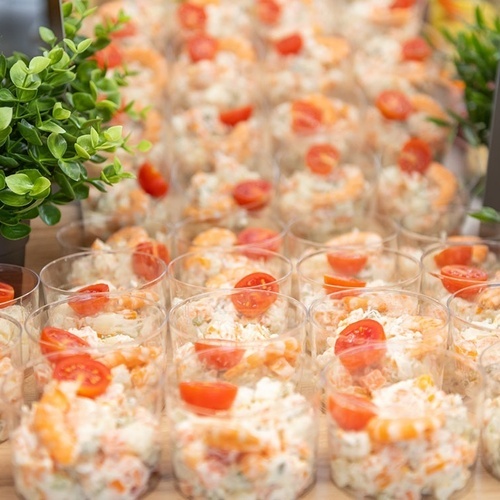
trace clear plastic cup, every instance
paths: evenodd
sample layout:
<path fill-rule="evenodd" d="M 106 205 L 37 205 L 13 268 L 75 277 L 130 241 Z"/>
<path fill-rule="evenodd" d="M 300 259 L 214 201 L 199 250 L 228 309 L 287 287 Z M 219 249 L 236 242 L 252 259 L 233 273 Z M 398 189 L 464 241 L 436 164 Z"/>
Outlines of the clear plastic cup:
<path fill-rule="evenodd" d="M 384 342 L 368 343 L 362 346 L 346 349 L 337 355 L 326 368 L 323 375 L 327 401 L 328 457 L 332 480 L 337 486 L 358 498 L 371 497 L 398 498 L 431 496 L 437 498 L 448 498 L 467 487 L 471 479 L 478 454 L 479 437 L 481 426 L 484 389 L 483 378 L 477 365 L 468 358 L 444 349 L 423 348 L 421 344 L 406 341 L 394 346 Z"/>

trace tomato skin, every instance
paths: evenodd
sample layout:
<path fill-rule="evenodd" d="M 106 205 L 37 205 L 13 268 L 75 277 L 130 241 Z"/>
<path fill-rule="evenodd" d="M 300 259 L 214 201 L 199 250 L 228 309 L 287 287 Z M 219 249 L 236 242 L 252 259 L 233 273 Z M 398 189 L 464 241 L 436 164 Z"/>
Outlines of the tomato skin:
<path fill-rule="evenodd" d="M 305 162 L 310 171 L 316 174 L 325 176 L 330 174 L 335 168 L 338 165 L 340 157 L 340 153 L 334 146 L 324 143 L 326 144 L 317 144 L 310 147 L 306 154 Z"/>
<path fill-rule="evenodd" d="M 135 248 L 132 257 L 132 268 L 135 274 L 147 281 L 151 281 L 159 277 L 160 271 L 158 264 L 153 257 L 156 257 L 162 260 L 168 265 L 170 258 L 168 248 L 162 243 L 154 240 L 150 240 L 139 243 Z"/>
<path fill-rule="evenodd" d="M 367 254 L 358 253 L 351 251 L 336 251 L 327 254 L 327 260 L 334 271 L 343 275 L 352 276 L 358 274 L 366 265 L 368 258 Z"/>
<path fill-rule="evenodd" d="M 271 26 L 277 24 L 281 16 L 281 6 L 274 0 L 257 0 L 256 11 L 256 15 L 259 21 L 264 24 Z"/>
<path fill-rule="evenodd" d="M 415 4 L 416 0 L 394 0 L 390 7 L 390 9 L 405 9 L 413 7 Z"/>
<path fill-rule="evenodd" d="M 278 252 L 281 244 L 281 238 L 279 238 L 279 234 L 275 231 L 271 229 L 255 227 L 249 227 L 239 232 L 237 236 L 237 245 L 251 245 L 254 247 L 271 251 Z M 255 253 L 249 252 L 249 256 L 255 255 Z"/>
<path fill-rule="evenodd" d="M 217 381 L 213 382 L 205 381 L 184 381 L 179 383 L 179 390 L 181 399 L 188 404 L 194 406 L 208 410 L 228 410 L 232 405 L 236 397 L 238 390 L 237 386 L 227 382 Z"/>
<path fill-rule="evenodd" d="M 204 7 L 193 4 L 189 2 L 185 2 L 178 7 L 177 12 L 177 17 L 181 27 L 187 30 L 201 30 L 206 26 L 207 16 Z"/>
<path fill-rule="evenodd" d="M 275 47 L 276 51 L 282 55 L 292 55 L 296 54 L 300 52 L 303 46 L 303 42 L 302 37 L 298 34 L 293 34 L 280 39 L 275 42 Z"/>
<path fill-rule="evenodd" d="M 379 346 L 386 338 L 383 326 L 378 322 L 369 318 L 364 319 L 354 322 L 345 327 L 339 334 L 335 343 L 334 352 L 348 371 L 354 372 L 364 368 L 380 360 L 385 355 L 386 349 Z M 366 348 L 357 352 L 348 352 L 352 348 L 366 346 L 372 343 L 377 343 L 377 347 L 373 349 Z"/>
<path fill-rule="evenodd" d="M 301 135 L 305 135 L 317 132 L 320 127 L 322 126 L 323 116 L 321 109 L 306 101 L 297 100 L 292 103 L 291 110 L 291 117 L 292 121 L 291 126 L 294 132 Z"/>
<path fill-rule="evenodd" d="M 153 164 L 146 160 L 139 168 L 137 179 L 140 186 L 146 193 L 156 198 L 160 198 L 166 195 L 169 189 L 169 184 L 158 169 Z"/>
<path fill-rule="evenodd" d="M 43 355 L 50 356 L 51 360 L 57 360 L 64 356 L 65 351 L 84 349 L 90 347 L 87 341 L 69 332 L 69 331 L 54 327 L 47 326 L 42 329 L 39 341 L 40 349 Z"/>
<path fill-rule="evenodd" d="M 451 293 L 455 293 L 462 290 L 467 287 L 485 282 L 488 280 L 488 274 L 483 270 L 472 266 L 462 265 L 446 265 L 441 270 L 440 278 L 446 290 Z M 464 291 L 460 296 L 467 299 L 467 292 Z M 473 290 L 472 294 L 478 293 Z"/>
<path fill-rule="evenodd" d="M 245 350 L 240 348 L 234 347 L 227 345 L 219 345 L 201 342 L 195 342 L 194 347 L 200 361 L 201 361 L 209 368 L 217 370 L 227 370 L 239 364 L 243 357 Z"/>
<path fill-rule="evenodd" d="M 79 381 L 80 385 L 76 393 L 83 397 L 94 398 L 103 394 L 111 383 L 111 371 L 107 366 L 87 355 L 71 355 L 60 359 L 54 367 L 53 376 L 56 380 L 64 381 L 69 380 Z"/>
<path fill-rule="evenodd" d="M 72 297 L 68 300 L 68 304 L 75 312 L 81 316 L 91 316 L 96 314 L 101 311 L 108 302 L 110 298 L 103 294 L 109 292 L 109 286 L 106 284 L 99 283 L 90 285 L 77 290 L 76 295 Z M 102 295 L 95 297 L 78 297 L 82 294 L 102 294 Z"/>
<path fill-rule="evenodd" d="M 220 112 L 219 117 L 220 121 L 226 125 L 230 126 L 234 126 L 240 122 L 248 120 L 252 116 L 253 112 L 253 106 L 249 105 L 243 107 L 231 109 L 226 111 Z"/>
<path fill-rule="evenodd" d="M 7 305 L 7 303 L 13 300 L 15 296 L 15 291 L 13 287 L 9 284 L 8 283 L 0 282 L 0 308 L 8 306 Z"/>
<path fill-rule="evenodd" d="M 110 43 L 109 45 L 100 50 L 93 55 L 95 59 L 99 68 L 104 70 L 107 69 L 112 69 L 122 65 L 123 61 L 123 57 L 121 52 L 115 43 Z"/>
<path fill-rule="evenodd" d="M 240 206 L 250 211 L 259 210 L 268 204 L 271 196 L 272 186 L 270 182 L 260 179 L 243 181 L 234 186 L 232 195 L 236 203 Z"/>
<path fill-rule="evenodd" d="M 462 245 L 458 245 L 456 246 L 451 246 L 444 249 L 434 256 L 434 260 L 437 266 L 441 268 L 448 265 L 464 265 L 466 266 L 471 264 L 472 260 L 473 249 L 472 246 Z"/>
<path fill-rule="evenodd" d="M 234 287 L 236 289 L 248 289 L 239 293 L 235 293 L 231 295 L 231 300 L 236 310 L 248 318 L 255 318 L 266 312 L 277 299 L 275 293 L 279 292 L 279 286 L 274 277 L 266 273 L 260 272 L 256 272 L 248 275 L 241 279 Z"/>
<path fill-rule="evenodd" d="M 361 288 L 366 286 L 366 282 L 352 277 L 344 276 L 332 275 L 326 274 L 328 275 L 324 275 L 324 283 L 323 287 L 328 295 L 335 292 L 344 291 L 350 288 Z"/>
<path fill-rule="evenodd" d="M 401 121 L 406 120 L 413 110 L 411 103 L 408 99 L 405 94 L 397 90 L 385 90 L 378 95 L 375 102 L 376 107 L 384 117 L 390 120 Z"/>
<path fill-rule="evenodd" d="M 363 430 L 371 419 L 377 415 L 377 408 L 370 400 L 354 394 L 342 393 L 335 394 L 330 394 L 328 398 L 328 409 L 331 416 L 337 423 L 340 428 L 346 431 L 359 431 Z"/>
<path fill-rule="evenodd" d="M 403 42 L 401 50 L 402 59 L 406 61 L 423 61 L 431 56 L 432 52 L 431 48 L 424 38 L 420 37 L 416 37 L 407 40 Z"/>
<path fill-rule="evenodd" d="M 416 172 L 422 175 L 426 172 L 432 162 L 433 156 L 432 150 L 428 143 L 418 138 L 410 138 L 403 146 L 398 158 L 398 165 L 401 170 L 408 173 Z"/>
<path fill-rule="evenodd" d="M 212 60 L 214 59 L 218 49 L 218 44 L 216 39 L 205 34 L 199 34 L 190 38 L 187 42 L 187 50 L 192 62 L 198 62 L 202 60 Z"/>

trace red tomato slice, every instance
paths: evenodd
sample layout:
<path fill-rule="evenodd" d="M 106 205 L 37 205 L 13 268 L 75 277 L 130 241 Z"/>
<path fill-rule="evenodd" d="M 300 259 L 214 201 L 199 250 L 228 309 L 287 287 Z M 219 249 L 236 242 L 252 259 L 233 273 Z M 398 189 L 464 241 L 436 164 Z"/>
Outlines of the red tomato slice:
<path fill-rule="evenodd" d="M 471 264 L 472 260 L 473 249 L 472 245 L 468 246 L 464 245 L 458 245 L 456 246 L 451 246 L 444 249 L 440 252 L 434 256 L 434 260 L 437 266 L 441 268 L 448 265 L 464 265 L 466 266 Z"/>
<path fill-rule="evenodd" d="M 306 154 L 305 162 L 310 171 L 319 175 L 329 175 L 339 163 L 340 153 L 335 147 L 329 144 L 317 144 L 310 147 Z"/>
<path fill-rule="evenodd" d="M 358 288 L 366 286 L 366 282 L 352 277 L 338 276 L 328 275 L 324 275 L 324 289 L 328 294 L 336 292 L 343 291 L 350 288 Z"/>
<path fill-rule="evenodd" d="M 281 6 L 274 0 L 257 0 L 256 10 L 256 14 L 259 21 L 264 24 L 269 25 L 275 25 L 279 20 L 281 16 Z"/>
<path fill-rule="evenodd" d="M 215 344 L 200 342 L 195 342 L 194 347 L 199 359 L 209 368 L 217 370 L 227 370 L 239 364 L 243 357 L 245 350 L 243 349 L 226 345 L 221 346 Z"/>
<path fill-rule="evenodd" d="M 96 61 L 99 68 L 104 69 L 112 69 L 122 65 L 123 61 L 123 57 L 121 52 L 118 46 L 114 43 L 110 43 L 110 44 L 97 52 L 96 52 L 94 56 Z"/>
<path fill-rule="evenodd" d="M 180 25 L 183 29 L 190 30 L 201 30 L 206 26 L 207 16 L 205 10 L 203 6 L 196 5 L 189 2 L 185 2 L 179 6 L 177 10 L 177 15 Z"/>
<path fill-rule="evenodd" d="M 394 0 L 390 7 L 392 9 L 405 9 L 410 8 L 414 6 L 416 2 L 416 0 Z"/>
<path fill-rule="evenodd" d="M 132 268 L 135 274 L 147 281 L 152 281 L 160 276 L 161 270 L 155 258 L 156 257 L 168 264 L 170 257 L 168 249 L 163 243 L 153 240 L 150 240 L 139 243 L 135 248 L 132 257 Z"/>
<path fill-rule="evenodd" d="M 209 410 L 228 410 L 232 405 L 236 397 L 238 390 L 237 386 L 230 383 L 219 381 L 212 382 L 206 381 L 195 381 L 189 382 L 185 381 L 179 383 L 179 388 L 180 396 L 184 402 L 190 405 Z"/>
<path fill-rule="evenodd" d="M 328 401 L 328 409 L 331 416 L 337 423 L 341 429 L 348 431 L 359 431 L 364 429 L 368 423 L 377 413 L 377 407 L 371 401 L 366 398 L 352 394 L 344 393 L 329 394 Z"/>
<path fill-rule="evenodd" d="M 406 120 L 413 110 L 411 102 L 408 99 L 405 94 L 397 90 L 387 90 L 381 92 L 376 99 L 375 104 L 378 109 L 384 117 L 390 120 L 401 121 Z"/>
<path fill-rule="evenodd" d="M 303 46 L 303 42 L 302 38 L 300 34 L 293 34 L 280 39 L 276 41 L 274 45 L 277 52 L 283 55 L 290 55 L 299 53 Z"/>
<path fill-rule="evenodd" d="M 77 391 L 78 395 L 89 398 L 94 398 L 104 393 L 111 382 L 111 371 L 107 366 L 87 355 L 74 355 L 65 357 L 58 361 L 54 368 L 53 376 L 56 380 L 65 381 L 78 381 L 80 385 Z"/>
<path fill-rule="evenodd" d="M 254 180 L 243 181 L 234 186 L 232 194 L 234 199 L 238 205 L 248 210 L 258 210 L 264 207 L 269 203 L 271 196 L 272 186 L 270 182 L 258 179 Z"/>
<path fill-rule="evenodd" d="M 431 148 L 428 143 L 418 138 L 411 138 L 404 144 L 402 149 L 398 158 L 398 164 L 401 170 L 408 173 L 415 172 L 422 174 L 426 172 L 432 161 L 433 157 Z"/>
<path fill-rule="evenodd" d="M 57 353 L 63 353 L 67 351 L 71 351 L 72 349 L 77 350 L 90 347 L 87 341 L 65 330 L 56 327 L 46 326 L 41 332 L 39 342 L 42 354 L 47 355 L 51 355 L 51 359 L 59 359 L 63 356 L 57 356 Z"/>
<path fill-rule="evenodd" d="M 431 48 L 425 39 L 421 37 L 416 37 L 407 40 L 403 42 L 401 50 L 402 59 L 408 61 L 423 61 L 431 56 L 432 52 Z"/>
<path fill-rule="evenodd" d="M 170 186 L 158 169 L 154 165 L 147 161 L 146 161 L 139 168 L 137 179 L 140 186 L 146 193 L 156 198 L 164 197 L 168 192 Z"/>
<path fill-rule="evenodd" d="M 234 289 L 246 288 L 250 289 L 241 292 L 232 294 L 231 299 L 236 310 L 240 313 L 249 318 L 257 317 L 266 312 L 269 308 L 278 298 L 273 294 L 279 292 L 279 286 L 274 277 L 266 273 L 260 272 L 256 272 L 248 275 L 243 278 L 235 285 Z M 274 293 L 263 293 L 262 290 L 265 291 Z"/>
<path fill-rule="evenodd" d="M 220 112 L 219 117 L 220 121 L 226 125 L 230 126 L 234 126 L 239 122 L 248 120 L 252 116 L 253 112 L 253 108 L 251 105 Z"/>
<path fill-rule="evenodd" d="M 15 296 L 15 291 L 13 287 L 9 284 L 8 283 L 0 282 L 0 301 L 1 307 L 5 307 L 6 303 L 7 303 L 13 300 Z"/>
<path fill-rule="evenodd" d="M 353 251 L 335 251 L 327 254 L 327 259 L 333 270 L 341 274 L 351 276 L 358 274 L 365 266 L 368 259 L 368 255 L 361 253 L 357 253 Z"/>
<path fill-rule="evenodd" d="M 380 360 L 385 354 L 386 349 L 380 347 L 380 342 L 384 342 L 386 338 L 383 325 L 372 319 L 366 318 L 350 324 L 341 331 L 337 338 L 334 349 L 335 354 L 340 357 L 342 364 L 351 372 L 364 368 Z M 373 349 L 366 348 L 362 352 L 346 353 L 351 348 L 364 346 L 372 343 L 378 343 L 377 348 Z"/>
<path fill-rule="evenodd" d="M 449 293 L 454 293 L 467 287 L 485 282 L 488 280 L 488 274 L 483 270 L 472 266 L 460 265 L 447 265 L 442 268 L 440 278 L 444 286 Z M 462 297 L 466 298 L 468 293 L 464 291 Z M 474 294 L 478 292 L 474 291 L 471 293 Z"/>
<path fill-rule="evenodd" d="M 94 297 L 79 297 L 80 294 L 104 294 L 105 292 L 109 292 L 109 286 L 106 284 L 102 284 L 98 283 L 84 287 L 78 290 L 76 295 L 70 298 L 68 302 L 69 306 L 78 314 L 82 316 L 91 316 L 100 312 L 109 300 L 109 297 L 102 295 Z"/>
<path fill-rule="evenodd" d="M 199 34 L 194 36 L 187 41 L 187 49 L 190 57 L 193 62 L 197 62 L 203 60 L 212 60 L 214 59 L 218 49 L 218 44 L 216 39 L 207 35 L 203 34 Z"/>
<path fill-rule="evenodd" d="M 310 134 L 318 131 L 322 124 L 323 115 L 321 109 L 306 101 L 297 100 L 293 102 L 291 108 L 292 130 L 298 134 Z"/>
<path fill-rule="evenodd" d="M 281 245 L 281 239 L 276 231 L 270 229 L 257 227 L 248 227 L 237 234 L 237 245 L 251 245 L 258 248 L 278 252 Z M 248 255 L 256 255 L 251 252 Z"/>

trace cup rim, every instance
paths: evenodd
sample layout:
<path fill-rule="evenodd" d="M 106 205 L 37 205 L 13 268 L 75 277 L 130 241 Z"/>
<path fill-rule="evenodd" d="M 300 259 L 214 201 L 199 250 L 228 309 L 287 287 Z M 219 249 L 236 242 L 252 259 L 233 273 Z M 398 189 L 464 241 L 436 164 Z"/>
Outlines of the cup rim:
<path fill-rule="evenodd" d="M 15 298 L 2 304 L 3 307 L 11 306 L 23 301 L 27 298 L 32 294 L 40 290 L 41 280 L 40 275 L 31 269 L 24 266 L 16 265 L 14 264 L 0 263 L 0 277 L 3 270 L 12 270 L 19 271 L 24 275 L 22 276 L 28 275 L 34 279 L 34 286 L 30 290 Z"/>

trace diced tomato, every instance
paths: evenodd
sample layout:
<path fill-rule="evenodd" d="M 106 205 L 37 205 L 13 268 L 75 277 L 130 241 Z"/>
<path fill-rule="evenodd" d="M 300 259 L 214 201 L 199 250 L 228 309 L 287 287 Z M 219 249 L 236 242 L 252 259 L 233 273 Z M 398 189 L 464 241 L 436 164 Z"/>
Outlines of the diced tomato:
<path fill-rule="evenodd" d="M 410 138 L 403 146 L 398 158 L 398 164 L 401 170 L 408 173 L 415 172 L 423 175 L 427 170 L 431 163 L 433 158 L 432 150 L 428 143 L 418 138 Z"/>
<path fill-rule="evenodd" d="M 139 168 L 137 179 L 140 186 L 146 193 L 156 198 L 160 198 L 166 195 L 169 189 L 169 184 L 161 173 L 153 164 L 146 160 Z"/>
<path fill-rule="evenodd" d="M 256 9 L 256 15 L 259 21 L 264 24 L 272 26 L 277 24 L 281 16 L 281 6 L 274 0 L 257 0 Z"/>
<path fill-rule="evenodd" d="M 462 291 L 460 296 L 467 299 L 467 293 L 464 289 L 470 286 L 480 284 L 488 280 L 488 275 L 486 271 L 472 266 L 462 265 L 447 265 L 442 268 L 440 278 L 446 290 L 451 293 Z M 471 295 L 475 295 L 478 291 L 473 291 Z"/>
<path fill-rule="evenodd" d="M 281 239 L 276 231 L 270 229 L 258 227 L 248 227 L 237 234 L 237 245 L 251 245 L 258 248 L 276 252 L 278 252 L 282 242 Z M 249 255 L 255 255 L 255 253 L 250 252 Z"/>
<path fill-rule="evenodd" d="M 371 419 L 377 415 L 377 407 L 368 399 L 354 394 L 344 393 L 331 393 L 328 398 L 328 409 L 331 416 L 337 423 L 340 428 L 346 431 L 359 431 L 363 430 Z"/>
<path fill-rule="evenodd" d="M 324 289 L 328 294 L 336 292 L 345 291 L 346 289 L 355 288 L 366 287 L 366 282 L 352 277 L 340 276 L 328 275 L 324 275 Z"/>
<path fill-rule="evenodd" d="M 155 240 L 149 240 L 139 243 L 135 248 L 132 257 L 132 268 L 135 274 L 147 281 L 151 281 L 159 277 L 162 270 L 155 258 L 159 258 L 168 264 L 170 259 L 170 255 L 166 246 L 162 243 Z"/>
<path fill-rule="evenodd" d="M 394 0 L 390 7 L 392 9 L 405 9 L 410 8 L 414 6 L 416 2 L 416 0 Z"/>
<path fill-rule="evenodd" d="M 217 370 L 227 370 L 239 364 L 243 357 L 245 350 L 234 346 L 213 344 L 206 342 L 201 342 L 199 341 L 194 343 L 195 352 L 198 354 L 198 358 L 209 368 Z"/>
<path fill-rule="evenodd" d="M 192 62 L 197 62 L 203 60 L 213 60 L 215 57 L 218 50 L 218 45 L 217 40 L 210 36 L 205 34 L 199 34 L 190 38 L 187 42 L 187 49 Z"/>
<path fill-rule="evenodd" d="M 69 380 L 79 382 L 77 394 L 83 397 L 94 398 L 103 394 L 111 383 L 111 371 L 107 366 L 87 355 L 72 355 L 60 359 L 54 367 L 53 376 L 56 380 L 60 380 L 65 381 Z"/>
<path fill-rule="evenodd" d="M 311 103 L 306 101 L 297 100 L 293 102 L 291 108 L 292 130 L 298 134 L 305 135 L 317 132 L 322 125 L 323 117 L 322 110 Z"/>
<path fill-rule="evenodd" d="M 76 295 L 70 298 L 68 302 L 69 306 L 78 314 L 81 316 L 91 316 L 96 314 L 102 310 L 108 302 L 110 298 L 104 293 L 109 292 L 109 287 L 107 284 L 99 283 L 84 287 L 76 291 Z M 93 297 L 79 296 L 84 294 L 89 295 L 99 294 Z"/>
<path fill-rule="evenodd" d="M 305 162 L 310 171 L 319 175 L 329 175 L 335 168 L 338 165 L 340 157 L 340 153 L 337 148 L 329 144 L 315 144 L 309 148 L 306 154 Z"/>
<path fill-rule="evenodd" d="M 210 382 L 208 381 L 184 381 L 179 384 L 180 396 L 184 402 L 190 405 L 209 410 L 228 410 L 232 405 L 236 397 L 238 390 L 237 386 L 230 383 L 219 381 Z"/>
<path fill-rule="evenodd" d="M 256 272 L 248 275 L 243 278 L 235 285 L 234 289 L 248 289 L 238 293 L 231 294 L 231 299 L 236 310 L 240 313 L 249 318 L 257 317 L 266 312 L 277 299 L 275 293 L 279 292 L 279 286 L 274 277 L 266 273 L 260 272 Z"/>
<path fill-rule="evenodd" d="M 300 52 L 303 46 L 303 42 L 302 38 L 300 34 L 293 34 L 280 39 L 275 42 L 275 47 L 276 51 L 283 55 L 291 55 L 296 54 Z"/>
<path fill-rule="evenodd" d="M 358 252 L 352 250 L 346 251 L 337 250 L 327 254 L 327 259 L 332 269 L 338 273 L 349 276 L 357 275 L 366 265 L 368 258 L 367 254 Z"/>
<path fill-rule="evenodd" d="M 14 299 L 15 295 L 15 291 L 13 287 L 9 284 L 8 283 L 0 282 L 0 308 L 6 306 L 8 302 L 12 301 Z"/>
<path fill-rule="evenodd" d="M 220 121 L 226 125 L 230 126 L 234 126 L 240 122 L 248 120 L 252 116 L 253 112 L 253 107 L 250 105 L 242 107 L 232 109 L 220 112 L 219 117 Z"/>
<path fill-rule="evenodd" d="M 238 205 L 248 210 L 260 210 L 268 204 L 271 198 L 272 186 L 270 182 L 260 179 L 252 180 L 243 181 L 234 186 L 232 194 L 234 199 Z"/>
<path fill-rule="evenodd" d="M 471 264 L 472 260 L 473 249 L 472 245 L 457 245 L 447 247 L 435 255 L 434 256 L 434 260 L 437 266 L 441 268 L 447 265 L 464 265 L 466 266 Z"/>
<path fill-rule="evenodd" d="M 385 90 L 378 95 L 375 102 L 377 108 L 385 118 L 390 119 L 388 120 L 402 121 L 406 120 L 413 110 L 412 104 L 406 96 L 405 94 L 397 90 Z"/>
<path fill-rule="evenodd" d="M 50 326 L 43 328 L 40 334 L 39 344 L 42 354 L 50 356 L 52 360 L 60 359 L 59 354 L 62 354 L 67 351 L 84 349 L 90 347 L 87 341 L 63 329 Z"/>
<path fill-rule="evenodd" d="M 123 57 L 121 52 L 118 46 L 114 43 L 110 43 L 109 45 L 100 50 L 94 54 L 95 59 L 99 68 L 104 69 L 112 69 L 121 66 L 123 62 Z"/>
<path fill-rule="evenodd" d="M 178 7 L 177 11 L 177 15 L 180 25 L 183 29 L 190 30 L 203 30 L 206 24 L 207 18 L 206 12 L 204 7 L 188 2 L 184 2 Z"/>
<path fill-rule="evenodd" d="M 368 318 L 351 323 L 340 332 L 335 343 L 334 351 L 344 366 L 351 372 L 357 371 L 379 361 L 385 355 L 386 349 L 381 344 L 386 338 L 384 329 L 382 324 L 375 320 Z M 356 352 L 350 352 L 351 348 L 366 346 L 365 349 L 356 350 Z M 369 348 L 372 343 L 377 343 L 377 347 Z"/>
<path fill-rule="evenodd" d="M 432 55 L 432 49 L 424 38 L 420 37 L 416 37 L 407 40 L 403 42 L 401 50 L 402 59 L 408 61 L 423 61 L 428 58 Z"/>

